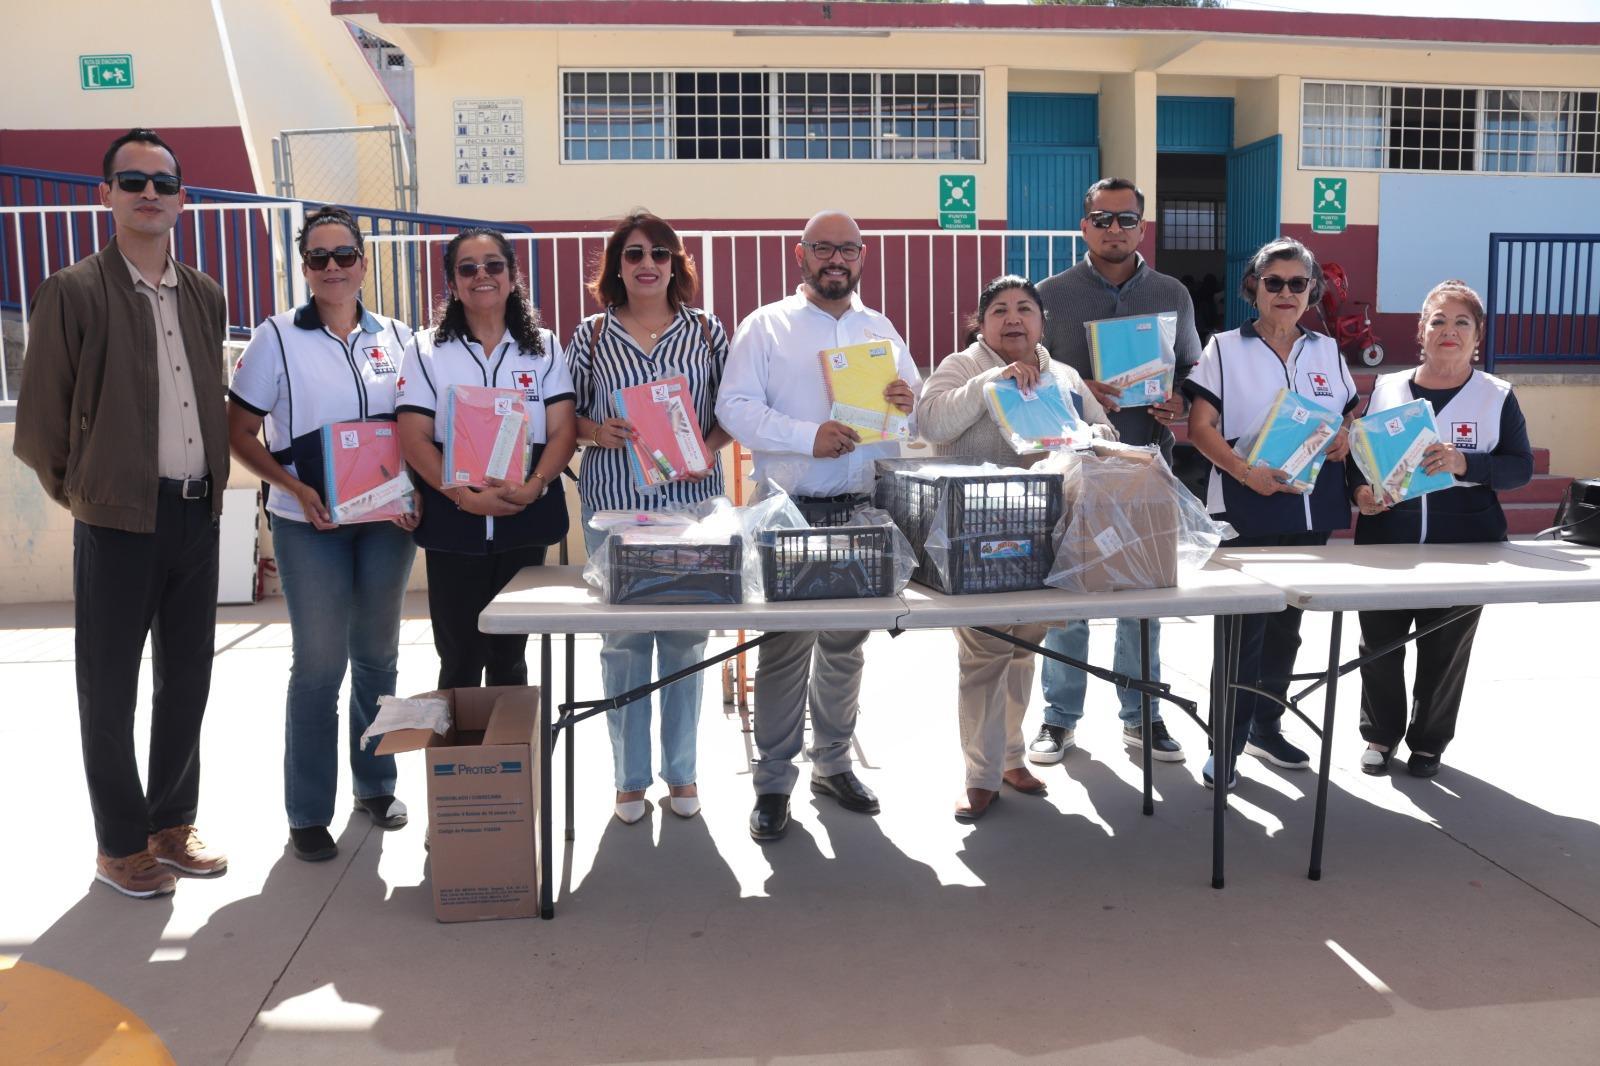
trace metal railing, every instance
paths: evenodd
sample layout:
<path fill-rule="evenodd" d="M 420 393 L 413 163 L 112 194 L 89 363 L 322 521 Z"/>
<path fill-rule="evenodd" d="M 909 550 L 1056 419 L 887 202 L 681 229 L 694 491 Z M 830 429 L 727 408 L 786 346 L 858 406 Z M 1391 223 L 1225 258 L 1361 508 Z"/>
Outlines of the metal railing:
<path fill-rule="evenodd" d="M 1526 234 L 1492 233 L 1489 239 L 1487 305 L 1484 351 L 1486 369 L 1493 370 L 1497 363 L 1538 362 L 1600 364 L 1600 275 L 1597 271 L 1597 251 L 1600 247 L 1600 234 Z"/>
<path fill-rule="evenodd" d="M 1084 252 L 1078 234 L 1057 232 L 880 230 L 863 232 L 866 249 L 860 289 L 863 302 L 887 315 L 901 332 L 916 363 L 929 370 L 944 356 L 965 347 L 963 320 L 974 309 L 983 283 L 1001 273 L 1016 272 L 1037 280 L 1072 266 Z M 730 333 L 753 309 L 791 294 L 803 279 L 792 251 L 799 235 L 793 231 L 759 230 L 679 231 L 687 252 L 694 258 L 701 281 L 700 304 L 715 313 Z M 607 232 L 522 232 L 507 234 L 527 276 L 531 294 L 544 319 L 564 346 L 583 318 L 599 309 L 584 287 L 604 249 Z M 441 247 L 450 233 L 422 235 L 374 235 L 368 238 L 370 262 L 393 256 L 420 265 L 410 273 L 378 270 L 369 276 L 373 309 L 420 325 L 415 309 L 436 306 L 445 295 Z"/>

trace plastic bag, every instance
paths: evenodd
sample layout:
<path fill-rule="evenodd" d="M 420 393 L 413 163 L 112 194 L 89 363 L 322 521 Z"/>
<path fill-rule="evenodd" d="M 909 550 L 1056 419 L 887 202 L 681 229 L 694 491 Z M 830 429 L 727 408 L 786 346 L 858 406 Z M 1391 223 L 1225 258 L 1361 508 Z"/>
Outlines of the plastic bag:
<path fill-rule="evenodd" d="M 694 511 L 658 511 L 652 512 L 596 511 L 589 525 L 607 535 L 585 565 L 584 580 L 600 590 L 603 601 L 613 604 L 727 604 L 743 602 L 743 542 L 731 504 L 720 496 L 697 506 Z"/>
<path fill-rule="evenodd" d="M 1063 473 L 1064 514 L 1057 528 L 1055 562 L 1044 583 L 1075 593 L 1094 593 L 1176 586 L 1181 570 L 1203 567 L 1222 540 L 1235 536 L 1231 526 L 1213 520 L 1201 502 L 1184 487 L 1163 461 L 1158 449 L 1099 443 L 1092 452 L 1065 454 L 1047 459 L 1044 464 Z"/>
<path fill-rule="evenodd" d="M 1005 378 L 985 383 L 984 392 L 990 414 L 1013 450 L 1020 454 L 1065 448 L 1088 447 L 1094 437 L 1091 428 L 1079 415 L 1070 395 L 1062 389 L 1054 377 L 1044 376 L 1033 388 L 1023 389 L 1015 379 Z"/>
<path fill-rule="evenodd" d="M 1337 435 L 1342 419 L 1340 414 L 1287 389 L 1280 389 L 1273 403 L 1251 430 L 1237 439 L 1232 450 L 1252 466 L 1263 465 L 1280 470 L 1288 476 L 1287 487 L 1298 492 L 1308 492 L 1313 489 L 1326 457 L 1326 452 Z"/>
<path fill-rule="evenodd" d="M 1061 512 L 1060 474 L 1005 466 L 973 458 L 941 457 L 935 460 L 880 460 L 877 465 L 879 477 L 876 499 L 919 550 L 919 565 L 912 578 L 951 594 L 1014 591 L 1041 587 L 1053 558 L 1050 537 Z"/>
<path fill-rule="evenodd" d="M 761 501 L 748 510 L 754 515 L 745 524 L 759 568 L 762 597 L 772 601 L 865 598 L 895 595 L 910 581 L 917 560 L 910 542 L 886 511 L 865 505 L 854 508 L 841 524 L 811 525 L 783 491 L 770 484 L 764 488 Z"/>
<path fill-rule="evenodd" d="M 1121 390 L 1116 402 L 1123 409 L 1156 404 L 1171 393 L 1175 376 L 1177 317 L 1174 311 L 1085 322 L 1085 330 L 1090 350 L 1092 372 L 1100 382 Z"/>
<path fill-rule="evenodd" d="M 441 488 L 465 487 L 484 488 L 492 478 L 520 485 L 526 477 L 529 452 L 527 411 L 522 394 L 518 390 L 466 385 L 450 385 L 446 391 L 443 416 L 444 428 Z"/>
<path fill-rule="evenodd" d="M 1429 474 L 1423 469 L 1422 456 L 1428 447 L 1440 441 L 1432 404 L 1426 400 L 1415 400 L 1395 408 L 1368 414 L 1351 425 L 1351 457 L 1367 480 L 1376 498 L 1387 506 L 1458 485 L 1456 477 L 1444 472 Z"/>

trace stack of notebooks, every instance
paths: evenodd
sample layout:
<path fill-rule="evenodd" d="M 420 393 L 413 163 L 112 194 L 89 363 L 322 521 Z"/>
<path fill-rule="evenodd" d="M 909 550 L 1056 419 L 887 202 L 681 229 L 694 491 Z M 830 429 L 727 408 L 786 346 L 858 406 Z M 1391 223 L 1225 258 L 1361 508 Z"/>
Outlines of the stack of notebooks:
<path fill-rule="evenodd" d="M 522 393 L 517 390 L 452 384 L 447 390 L 444 405 L 443 488 L 466 487 L 483 488 L 492 479 L 519 484 L 525 479 L 528 452 L 527 425 L 528 421 Z"/>
<path fill-rule="evenodd" d="M 1095 380 L 1122 390 L 1117 401 L 1122 408 L 1155 405 L 1172 392 L 1176 364 L 1175 347 L 1177 317 L 1174 312 L 1091 321 L 1085 323 Z"/>
<path fill-rule="evenodd" d="M 830 419 L 844 423 L 857 431 L 863 443 L 908 440 L 910 435 L 909 417 L 884 399 L 884 390 L 899 377 L 893 345 L 885 340 L 822 350 L 819 354 L 824 381 L 831 404 Z"/>
<path fill-rule="evenodd" d="M 1290 487 L 1303 492 L 1312 490 L 1325 460 L 1326 452 L 1336 436 L 1342 420 L 1340 414 L 1286 389 L 1281 389 L 1257 430 L 1238 440 L 1234 450 L 1251 465 L 1263 465 L 1280 470 L 1288 476 Z"/>
<path fill-rule="evenodd" d="M 1428 447 L 1440 441 L 1432 404 L 1425 400 L 1415 400 L 1394 408 L 1370 414 L 1353 422 L 1351 433 L 1351 455 L 1378 499 L 1387 506 L 1457 485 L 1456 478 L 1446 473 L 1429 474 L 1422 468 L 1423 455 Z"/>
<path fill-rule="evenodd" d="M 395 422 L 336 422 L 321 429 L 324 467 L 324 492 L 330 515 L 336 524 L 380 521 L 415 513 L 414 489 L 402 462 Z"/>
<path fill-rule="evenodd" d="M 642 491 L 652 491 L 667 483 L 685 479 L 692 473 L 703 473 L 709 469 L 706 445 L 695 415 L 693 400 L 686 377 L 681 375 L 613 391 L 613 403 L 618 415 L 632 424 L 636 435 L 626 449 L 635 485 Z"/>
<path fill-rule="evenodd" d="M 1014 379 L 1004 378 L 984 385 L 985 399 L 994 420 L 1019 454 L 1062 448 L 1087 446 L 1090 438 L 1088 426 L 1079 416 L 1070 396 L 1062 391 L 1054 377 L 1045 376 L 1031 389 L 1023 390 Z"/>

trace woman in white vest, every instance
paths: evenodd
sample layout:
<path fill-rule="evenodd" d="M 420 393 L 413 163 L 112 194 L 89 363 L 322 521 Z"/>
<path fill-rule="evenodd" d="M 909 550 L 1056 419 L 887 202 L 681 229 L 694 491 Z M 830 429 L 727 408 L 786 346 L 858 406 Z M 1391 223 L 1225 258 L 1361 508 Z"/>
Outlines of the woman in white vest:
<path fill-rule="evenodd" d="M 351 681 L 347 727 L 351 783 L 356 805 L 383 828 L 398 828 L 408 821 L 404 805 L 394 797 L 396 774 L 393 756 L 376 756 L 358 741 L 376 714 L 378 698 L 395 692 L 401 609 L 414 555 L 415 514 L 384 521 L 336 524 L 328 504 L 321 430 L 333 423 L 394 420 L 397 369 L 411 329 L 367 310 L 359 299 L 366 272 L 363 237 L 354 218 L 345 209 L 328 206 L 308 214 L 298 239 L 301 267 L 312 298 L 301 308 L 267 318 L 255 331 L 235 369 L 228 397 L 230 444 L 239 461 L 269 484 L 267 507 L 277 565 L 290 617 L 293 654 L 287 690 L 284 795 L 293 853 L 304 861 L 326 861 L 338 853 L 331 832 L 338 776 L 338 696 L 348 666 Z"/>
<path fill-rule="evenodd" d="M 1431 402 L 1442 439 L 1423 452 L 1425 470 L 1453 474 L 1459 485 L 1386 508 L 1356 469 L 1349 470 L 1353 500 L 1360 512 L 1355 531 L 1356 543 L 1456 543 L 1505 541 L 1508 524 L 1495 492 L 1518 488 L 1532 479 L 1533 456 L 1523 415 L 1509 383 L 1474 368 L 1486 318 L 1480 296 L 1460 280 L 1441 282 L 1426 296 L 1418 326 L 1422 366 L 1380 377 L 1374 389 L 1368 410 L 1383 411 L 1419 399 Z M 1453 736 L 1481 608 L 1417 640 L 1417 661 L 1412 699 L 1406 698 L 1404 647 L 1362 666 L 1361 733 L 1369 743 L 1361 759 L 1362 770 L 1375 776 L 1386 773 L 1396 747 L 1403 738 L 1410 753 L 1407 765 L 1412 776 L 1431 777 L 1438 773 L 1442 753 Z M 1361 655 L 1439 621 L 1453 609 L 1360 611 Z"/>
<path fill-rule="evenodd" d="M 1224 546 L 1324 545 L 1332 531 L 1349 527 L 1349 507 L 1344 488 L 1344 461 L 1349 449 L 1347 428 L 1358 402 L 1358 391 L 1333 338 L 1301 327 L 1299 320 L 1321 292 L 1322 276 L 1312 252 L 1295 239 L 1281 238 L 1266 244 L 1253 255 L 1242 280 L 1241 295 L 1256 308 L 1258 319 L 1212 337 L 1191 376 L 1181 386 L 1192 401 L 1189 437 L 1212 464 L 1206 500 L 1208 512 L 1229 522 L 1239 535 Z M 1276 700 L 1245 691 L 1238 693 L 1228 781 L 1231 788 L 1238 777 L 1231 767 L 1243 750 L 1287 769 L 1307 769 L 1310 757 L 1281 735 L 1282 702 L 1300 643 L 1301 611 L 1292 607 L 1275 614 L 1250 615 L 1243 618 L 1238 666 L 1240 680 L 1274 695 Z M 1288 486 L 1283 471 L 1247 463 L 1232 447 L 1239 438 L 1257 429 L 1279 394 L 1285 388 L 1344 417 L 1312 492 L 1300 493 Z M 1202 777 L 1209 788 L 1213 783 L 1213 764 L 1208 760 Z"/>

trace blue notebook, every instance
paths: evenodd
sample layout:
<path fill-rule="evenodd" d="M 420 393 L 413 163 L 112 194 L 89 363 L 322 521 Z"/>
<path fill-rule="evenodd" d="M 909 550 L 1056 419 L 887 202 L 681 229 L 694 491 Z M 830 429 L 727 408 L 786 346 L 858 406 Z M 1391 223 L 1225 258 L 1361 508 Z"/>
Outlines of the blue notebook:
<path fill-rule="evenodd" d="M 1090 321 L 1085 324 L 1095 379 L 1121 390 L 1118 401 L 1122 408 L 1154 405 L 1172 391 L 1176 365 L 1175 344 L 1178 317 L 1174 312 Z"/>
<path fill-rule="evenodd" d="M 1342 419 L 1341 415 L 1286 389 L 1281 389 L 1258 429 L 1240 440 L 1235 449 L 1251 465 L 1263 465 L 1281 470 L 1289 477 L 1289 484 L 1301 492 L 1313 489 L 1324 462 L 1327 450 L 1336 436 Z"/>
<path fill-rule="evenodd" d="M 1427 474 L 1422 467 L 1422 457 L 1427 448 L 1440 440 L 1432 404 L 1425 400 L 1415 400 L 1394 408 L 1369 414 L 1355 421 L 1351 435 L 1352 457 L 1380 501 L 1389 505 L 1458 485 L 1456 479 L 1448 473 Z"/>
<path fill-rule="evenodd" d="M 1062 391 L 1054 377 L 1045 376 L 1032 389 L 1024 392 L 1014 379 L 1006 378 L 987 383 L 984 387 L 986 401 L 992 417 L 1018 453 L 1088 445 L 1090 435 L 1088 426 L 1079 416 L 1072 399 Z"/>

